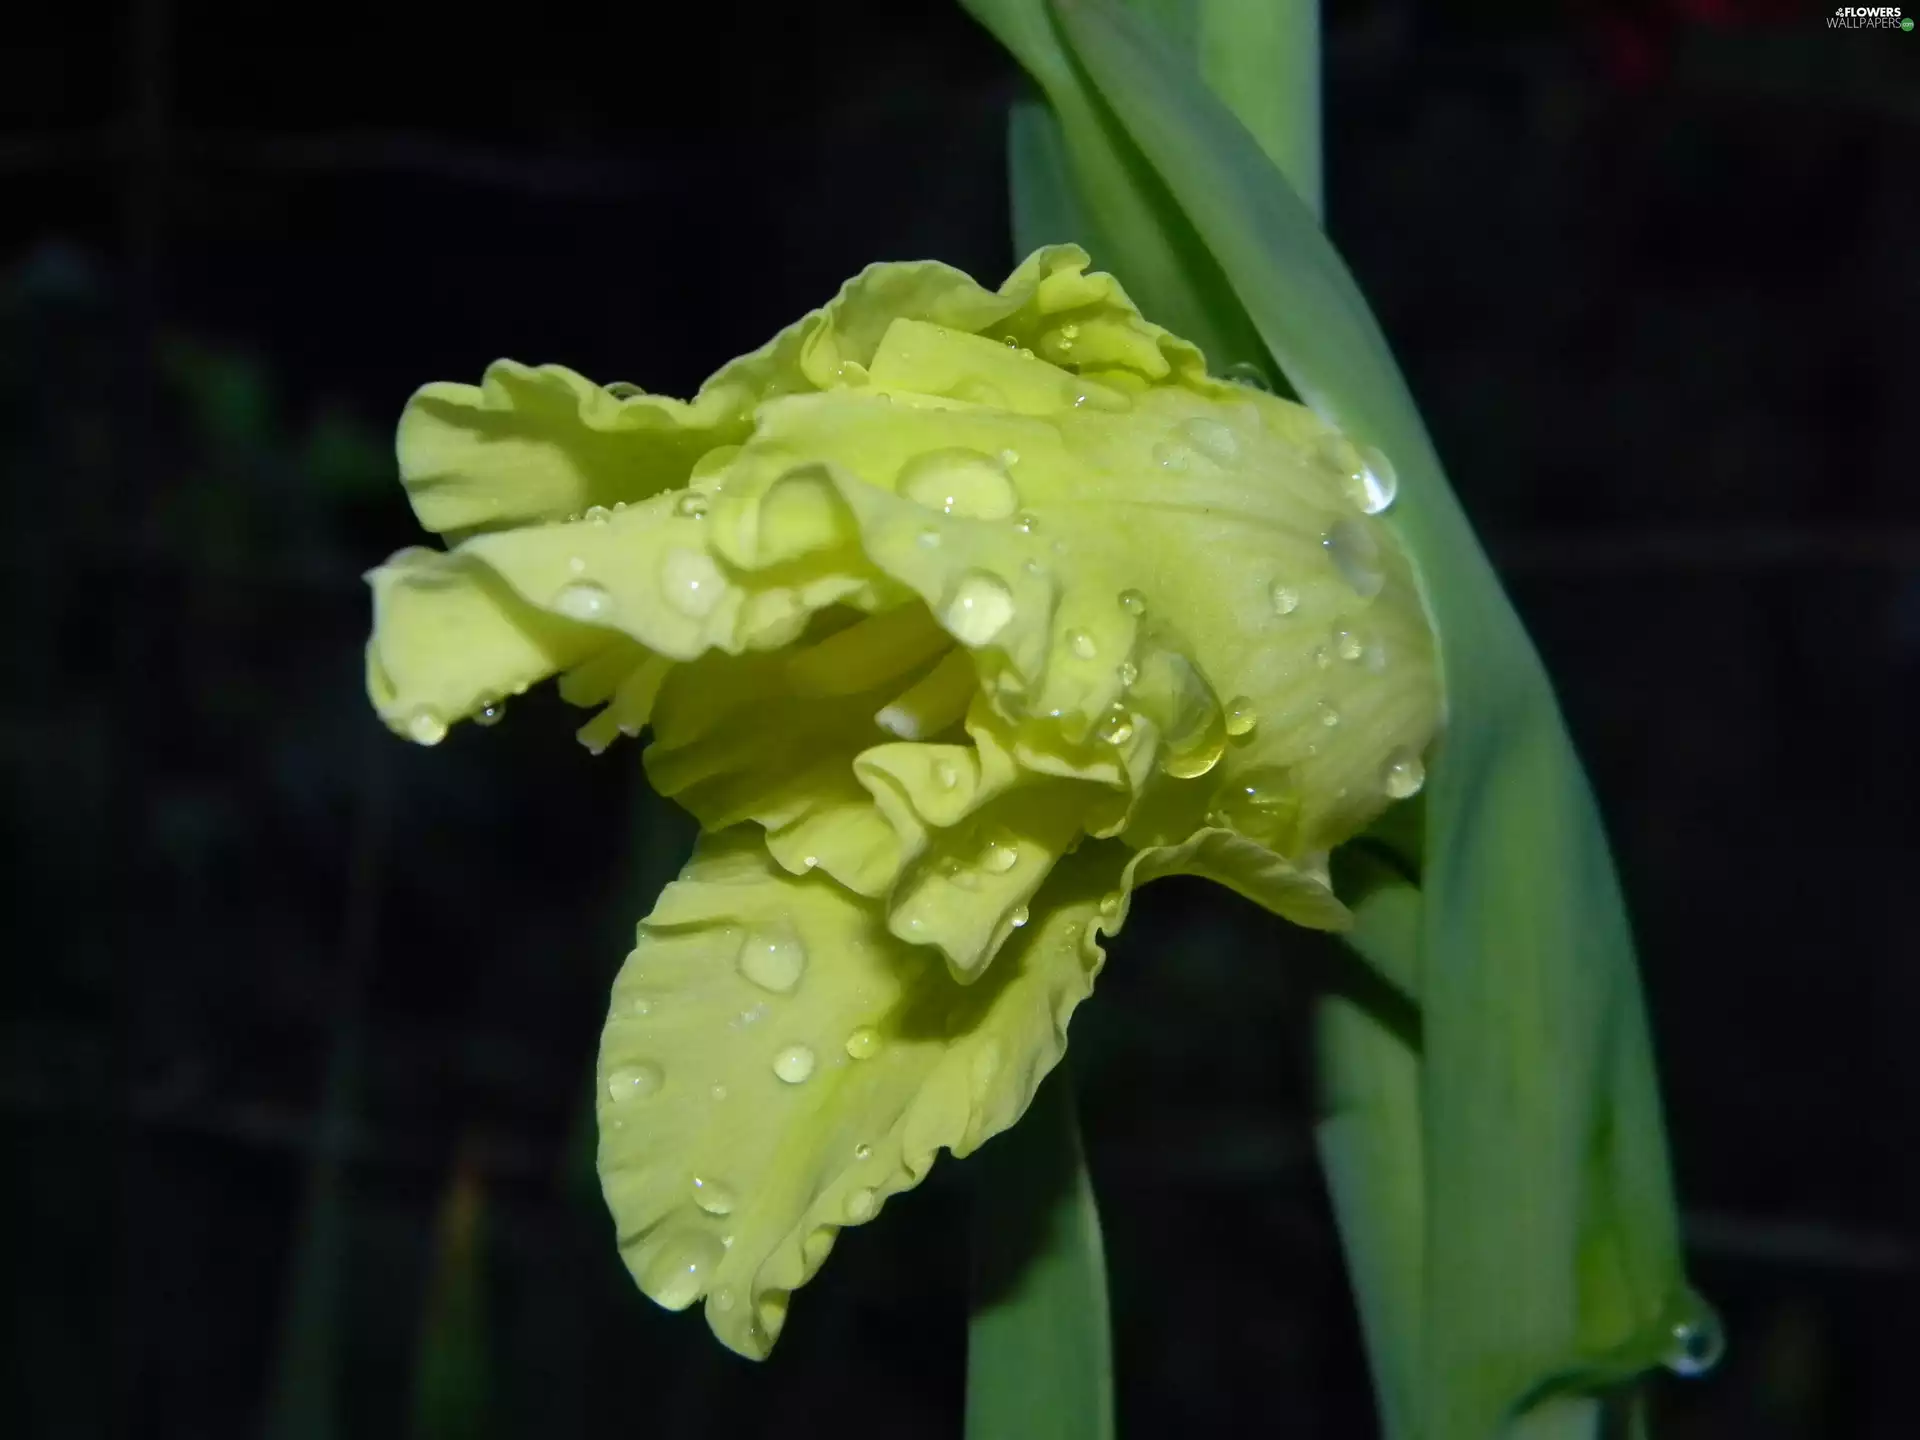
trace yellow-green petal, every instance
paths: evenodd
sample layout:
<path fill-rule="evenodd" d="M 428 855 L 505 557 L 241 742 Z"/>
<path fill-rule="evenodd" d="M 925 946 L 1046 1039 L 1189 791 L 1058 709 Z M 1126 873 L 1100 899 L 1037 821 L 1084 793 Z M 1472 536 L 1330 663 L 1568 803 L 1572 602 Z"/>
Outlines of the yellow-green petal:
<path fill-rule="evenodd" d="M 1101 903 L 1121 881 L 1127 855 L 1119 845 L 1091 846 L 1054 869 L 1043 903 L 979 984 L 960 987 L 930 954 L 889 934 L 882 908 L 821 876 L 794 876 L 772 861 L 757 829 L 746 827 L 703 837 L 680 879 L 666 889 L 616 980 L 599 1063 L 602 1177 L 623 1255 L 644 1291 L 671 1309 L 702 1301 L 716 1336 L 742 1355 L 765 1356 L 784 1323 L 789 1295 L 819 1268 L 841 1227 L 870 1220 L 890 1197 L 922 1180 L 942 1147 L 962 1156 L 1017 1119 L 1063 1050 L 1066 1019 L 1089 990 L 1103 958 L 1097 935 L 1117 925 L 1118 905 Z"/>

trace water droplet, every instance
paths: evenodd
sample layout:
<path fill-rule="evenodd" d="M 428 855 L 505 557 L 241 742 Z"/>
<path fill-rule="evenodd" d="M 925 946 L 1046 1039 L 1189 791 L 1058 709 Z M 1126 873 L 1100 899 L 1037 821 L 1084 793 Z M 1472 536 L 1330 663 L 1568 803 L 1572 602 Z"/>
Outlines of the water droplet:
<path fill-rule="evenodd" d="M 1224 378 L 1239 384 L 1271 394 L 1274 387 L 1263 369 L 1257 365 L 1250 362 L 1241 361 L 1228 365 L 1223 372 Z"/>
<path fill-rule="evenodd" d="M 867 1220 L 875 1213 L 877 1206 L 875 1191 L 870 1188 L 862 1187 L 849 1192 L 846 1203 L 846 1214 L 850 1222 L 858 1223 Z"/>
<path fill-rule="evenodd" d="M 1139 668 L 1134 662 L 1128 660 L 1122 662 L 1116 669 L 1116 676 L 1123 688 L 1130 687 L 1136 683 L 1139 677 Z"/>
<path fill-rule="evenodd" d="M 731 1213 L 736 1203 L 735 1195 L 726 1186 L 712 1179 L 696 1176 L 692 1182 L 695 1202 L 703 1211 L 716 1216 L 724 1216 Z"/>
<path fill-rule="evenodd" d="M 575 581 L 564 586 L 554 598 L 553 608 L 567 618 L 588 623 L 604 621 L 613 614 L 614 604 L 612 597 L 605 588 L 591 581 Z"/>
<path fill-rule="evenodd" d="M 491 727 L 499 723 L 504 717 L 506 707 L 504 699 L 486 698 L 471 718 L 474 724 L 483 728 Z"/>
<path fill-rule="evenodd" d="M 1424 766 L 1418 754 L 1402 748 L 1391 753 L 1383 770 L 1383 789 L 1390 798 L 1403 799 L 1414 795 L 1423 787 L 1425 780 Z"/>
<path fill-rule="evenodd" d="M 584 557 L 579 555 L 575 555 L 568 558 L 568 568 L 571 573 L 577 575 L 584 574 L 587 568 L 587 563 Z"/>
<path fill-rule="evenodd" d="M 1015 527 L 1021 534 L 1032 534 L 1037 527 L 1037 519 L 1032 513 L 1023 513 L 1015 518 Z"/>
<path fill-rule="evenodd" d="M 717 1082 L 710 1088 L 710 1097 L 717 1102 L 725 1101 L 729 1096 L 728 1086 Z"/>
<path fill-rule="evenodd" d="M 714 1294 L 714 1302 L 716 1309 L 724 1313 L 733 1310 L 737 1302 L 736 1296 L 732 1287 L 723 1287 Z"/>
<path fill-rule="evenodd" d="M 997 458 L 969 449 L 945 449 L 922 454 L 907 463 L 900 473 L 897 489 L 902 496 L 930 509 L 957 516 L 989 520 L 1010 517 L 1018 507 L 1018 495 L 1005 467 Z"/>
<path fill-rule="evenodd" d="M 753 984 L 770 991 L 784 993 L 792 991 L 801 980 L 808 956 L 801 940 L 790 932 L 757 929 L 748 931 L 737 952 L 737 965 L 742 975 Z"/>
<path fill-rule="evenodd" d="M 1315 645 L 1310 652 L 1310 657 L 1317 668 L 1323 670 L 1331 668 L 1333 661 L 1332 655 L 1327 646 L 1321 645 Z"/>
<path fill-rule="evenodd" d="M 1013 597 L 1006 584 L 991 573 L 976 571 L 963 577 L 946 606 L 944 616 L 946 628 L 962 643 L 970 647 L 984 645 L 1001 632 L 1012 619 L 1015 612 Z"/>
<path fill-rule="evenodd" d="M 1690 1292 L 1686 1296 L 1682 1313 L 1671 1323 L 1667 1347 L 1661 1361 L 1669 1371 L 1684 1378 L 1694 1378 L 1708 1373 L 1719 1363 L 1726 1349 L 1725 1331 L 1719 1316 L 1704 1299 Z"/>
<path fill-rule="evenodd" d="M 938 531 L 931 528 L 921 529 L 916 538 L 916 543 L 923 548 L 930 549 L 938 548 L 941 544 L 941 537 Z"/>
<path fill-rule="evenodd" d="M 1217 812 L 1231 828 L 1262 843 L 1274 845 L 1284 842 L 1294 827 L 1300 810 L 1299 797 L 1286 771 L 1271 767 L 1256 767 L 1244 773 L 1216 798 Z"/>
<path fill-rule="evenodd" d="M 1320 724 L 1324 727 L 1329 729 L 1337 727 L 1341 722 L 1341 715 L 1337 708 L 1326 702 L 1321 702 L 1317 708 L 1317 713 Z"/>
<path fill-rule="evenodd" d="M 1230 468 L 1238 464 L 1241 457 L 1241 446 L 1238 438 L 1229 426 L 1217 420 L 1206 417 L 1193 417 L 1182 424 L 1181 431 L 1193 448 L 1215 464 L 1223 468 Z"/>
<path fill-rule="evenodd" d="M 991 873 L 1004 874 L 1010 871 L 1017 865 L 1019 857 L 1016 839 L 1008 832 L 1000 831 L 988 837 L 978 861 L 980 868 Z"/>
<path fill-rule="evenodd" d="M 958 768 L 952 761 L 940 760 L 934 763 L 933 772 L 936 785 L 943 790 L 953 790 L 957 785 L 960 777 Z"/>
<path fill-rule="evenodd" d="M 1274 580 L 1269 589 L 1269 599 L 1275 614 L 1282 616 L 1291 615 L 1299 608 L 1301 598 L 1297 589 L 1279 580 Z"/>
<path fill-rule="evenodd" d="M 423 707 L 413 711 L 407 721 L 407 734 L 415 743 L 425 746 L 437 745 L 445 738 L 448 728 L 444 720 L 432 709 Z"/>
<path fill-rule="evenodd" d="M 675 513 L 683 517 L 699 519 L 708 513 L 708 501 L 705 495 L 698 491 L 690 490 L 677 499 L 674 506 Z"/>
<path fill-rule="evenodd" d="M 1335 649 L 1342 659 L 1353 661 L 1360 659 L 1365 649 L 1365 642 L 1356 630 L 1342 629 L 1335 634 Z"/>
<path fill-rule="evenodd" d="M 1018 464 L 1021 458 L 1020 454 L 1017 450 L 1010 448 L 1003 448 L 997 454 L 997 458 L 1004 467 L 1010 468 Z"/>
<path fill-rule="evenodd" d="M 1121 897 L 1118 892 L 1110 892 L 1103 896 L 1098 905 L 1098 911 L 1100 915 L 1110 918 L 1117 914 L 1121 903 Z"/>
<path fill-rule="evenodd" d="M 1124 707 L 1116 704 L 1107 711 L 1097 726 L 1096 733 L 1101 740 L 1114 745 L 1123 745 L 1133 736 L 1133 727 L 1131 715 Z"/>
<path fill-rule="evenodd" d="M 1323 546 L 1339 573 L 1357 595 L 1364 599 L 1370 599 L 1379 594 L 1384 584 L 1378 542 L 1365 522 L 1349 517 L 1343 517 L 1335 522 L 1323 538 Z"/>
<path fill-rule="evenodd" d="M 1068 632 L 1068 644 L 1073 656 L 1083 660 L 1093 660 L 1097 654 L 1097 646 L 1092 636 L 1082 628 Z"/>
<path fill-rule="evenodd" d="M 617 1103 L 650 1097 L 660 1089 L 664 1078 L 659 1066 L 648 1063 L 612 1069 L 607 1076 L 607 1088 L 609 1099 Z"/>
<path fill-rule="evenodd" d="M 611 520 L 611 511 L 606 507 L 597 504 L 589 507 L 584 513 L 584 520 L 592 525 L 603 526 Z"/>
<path fill-rule="evenodd" d="M 1192 453 L 1186 445 L 1173 441 L 1162 441 L 1155 444 L 1152 449 L 1152 457 L 1161 468 L 1178 473 L 1185 470 L 1190 462 Z"/>
<path fill-rule="evenodd" d="M 719 1262 L 723 1248 L 709 1235 L 689 1234 L 675 1239 L 662 1246 L 647 1265 L 641 1288 L 657 1303 L 670 1310 L 684 1309 L 698 1299 L 712 1270 Z"/>
<path fill-rule="evenodd" d="M 1014 929 L 1024 928 L 1030 921 L 1030 909 L 1025 905 L 1021 905 L 1014 910 L 1010 917 L 1010 926 Z"/>
<path fill-rule="evenodd" d="M 1127 589 L 1118 594 L 1118 603 L 1126 612 L 1137 617 L 1144 615 L 1147 609 L 1147 602 L 1142 593 L 1136 589 Z"/>
<path fill-rule="evenodd" d="M 1239 737 L 1249 734 L 1257 725 L 1257 713 L 1253 702 L 1249 696 L 1242 695 L 1232 698 L 1227 707 L 1224 727 L 1228 736 Z"/>
<path fill-rule="evenodd" d="M 643 996 L 635 999 L 632 1003 L 631 1012 L 635 1017 L 644 1018 L 650 1016 L 653 1010 L 653 1003 L 651 999 Z"/>
<path fill-rule="evenodd" d="M 774 1073 L 784 1082 L 795 1085 L 805 1082 L 814 1071 L 816 1060 L 814 1052 L 806 1045 L 791 1045 L 778 1052 L 773 1063 Z"/>
<path fill-rule="evenodd" d="M 661 581 L 663 596 L 673 608 L 689 618 L 700 619 L 711 613 L 722 597 L 727 584 L 714 560 L 704 551 L 683 548 L 669 551 L 662 562 Z"/>
<path fill-rule="evenodd" d="M 1361 468 L 1355 478 L 1354 497 L 1362 512 L 1369 515 L 1379 514 L 1389 508 L 1397 497 L 1397 473 L 1383 453 L 1373 447 L 1362 447 L 1360 451 Z"/>
<path fill-rule="evenodd" d="M 881 1046 L 881 1040 L 878 1032 L 871 1027 L 863 1026 L 853 1031 L 845 1042 L 844 1048 L 849 1057 L 856 1060 L 866 1060 L 877 1054 Z"/>
<path fill-rule="evenodd" d="M 872 1147 L 865 1143 L 859 1143 L 854 1149 L 854 1157 L 858 1160 L 864 1161 L 870 1158 L 872 1154 Z"/>

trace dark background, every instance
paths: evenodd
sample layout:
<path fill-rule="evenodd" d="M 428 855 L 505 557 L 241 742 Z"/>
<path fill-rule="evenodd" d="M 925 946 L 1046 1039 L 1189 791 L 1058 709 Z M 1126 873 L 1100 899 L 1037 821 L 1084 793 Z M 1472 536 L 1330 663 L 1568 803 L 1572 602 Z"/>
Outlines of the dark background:
<path fill-rule="evenodd" d="M 421 751 L 385 734 L 363 700 L 364 569 L 417 535 L 391 470 L 389 430 L 411 388 L 510 355 L 682 394 L 875 259 L 939 256 L 994 284 L 1010 265 L 1001 117 L 1020 80 L 989 40 L 945 4 L 571 8 L 234 11 L 150 0 L 135 7 L 32 7 L 0 27 L 0 566 L 9 677 L 0 709 L 9 854 L 0 986 L 1 1430 L 15 1436 L 958 1436 L 963 1369 L 967 1164 L 844 1239 L 769 1363 L 755 1368 L 637 1296 L 620 1267 L 591 1180 L 588 1089 L 606 983 L 687 833 L 637 787 L 631 746 L 590 761 L 552 696 L 516 701 L 506 724 Z M 1661 1437 L 1908 1437 L 1916 1310 L 1920 975 L 1912 933 L 1920 682 L 1920 495 L 1916 491 L 1920 34 L 1830 32 L 1822 6 L 1698 0 L 1638 5 L 1333 3 L 1327 24 L 1330 227 L 1386 322 L 1456 480 L 1551 664 L 1611 822 L 1641 938 L 1696 1280 L 1726 1314 L 1733 1349 L 1712 1379 L 1654 1383 Z M 1365 1369 L 1311 1144 L 1310 943 L 1223 893 L 1172 884 L 1148 893 L 1075 1030 L 1076 1067 L 1108 1236 L 1125 1433 L 1368 1435 Z"/>

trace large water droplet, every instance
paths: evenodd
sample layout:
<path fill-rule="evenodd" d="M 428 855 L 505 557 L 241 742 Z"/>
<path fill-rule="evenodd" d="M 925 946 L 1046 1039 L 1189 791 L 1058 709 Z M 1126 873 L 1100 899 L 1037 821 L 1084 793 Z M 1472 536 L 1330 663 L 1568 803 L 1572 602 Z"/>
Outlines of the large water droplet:
<path fill-rule="evenodd" d="M 610 522 L 612 512 L 607 507 L 595 504 L 587 508 L 583 517 L 587 523 L 597 526 L 603 526 Z"/>
<path fill-rule="evenodd" d="M 710 1235 L 691 1233 L 673 1238 L 660 1248 L 648 1263 L 641 1287 L 655 1302 L 670 1310 L 683 1310 L 699 1297 L 712 1271 L 718 1265 L 724 1248 Z"/>
<path fill-rule="evenodd" d="M 1146 614 L 1147 603 L 1143 594 L 1138 589 L 1125 589 L 1118 594 L 1118 604 L 1128 613 L 1137 617 Z"/>
<path fill-rule="evenodd" d="M 1019 855 L 1016 839 L 1010 833 L 998 832 L 988 838 L 979 859 L 980 868 L 991 873 L 1003 874 L 1013 869 L 1018 863 Z"/>
<path fill-rule="evenodd" d="M 1397 497 L 1397 473 L 1383 453 L 1373 447 L 1363 447 L 1360 451 L 1361 467 L 1355 483 L 1354 497 L 1363 513 L 1370 515 L 1378 514 L 1389 508 Z"/>
<path fill-rule="evenodd" d="M 1223 372 L 1223 377 L 1236 383 L 1265 392 L 1271 393 L 1274 387 L 1264 370 L 1259 366 L 1251 362 L 1241 361 L 1228 365 Z"/>
<path fill-rule="evenodd" d="M 1027 905 L 1019 905 L 1012 913 L 1009 918 L 1009 923 L 1012 929 L 1024 928 L 1030 922 L 1030 911 Z"/>
<path fill-rule="evenodd" d="M 594 582 L 581 580 L 569 583 L 561 588 L 554 598 L 553 608 L 564 617 L 587 623 L 602 622 L 612 615 L 614 604 L 612 597 L 605 588 Z"/>
<path fill-rule="evenodd" d="M 862 1187 L 850 1192 L 847 1197 L 846 1206 L 846 1214 L 849 1221 L 859 1223 L 871 1218 L 877 1208 L 877 1199 L 874 1189 Z"/>
<path fill-rule="evenodd" d="M 856 1029 L 850 1034 L 845 1042 L 844 1048 L 849 1057 L 856 1060 L 863 1060 L 871 1058 L 876 1055 L 881 1047 L 881 1040 L 877 1031 L 871 1027 L 863 1026 Z"/>
<path fill-rule="evenodd" d="M 973 572 L 963 577 L 946 606 L 944 615 L 946 628 L 962 643 L 971 647 L 986 644 L 1002 631 L 1015 614 L 1014 598 L 1005 583 L 995 576 L 985 572 Z"/>
<path fill-rule="evenodd" d="M 1726 1347 L 1725 1331 L 1719 1316 L 1702 1297 L 1688 1292 L 1681 1313 L 1671 1323 L 1666 1350 L 1661 1361 L 1673 1374 L 1686 1378 L 1698 1377 L 1711 1371 L 1723 1357 Z"/>
<path fill-rule="evenodd" d="M 1323 546 L 1335 567 L 1357 596 L 1368 600 L 1379 594 L 1384 584 L 1384 574 L 1380 567 L 1379 545 L 1367 523 L 1350 517 L 1343 517 L 1333 524 L 1323 538 Z"/>
<path fill-rule="evenodd" d="M 773 1069 L 778 1078 L 787 1083 L 796 1085 L 804 1082 L 813 1074 L 817 1058 L 811 1048 L 797 1044 L 786 1047 L 777 1053 L 773 1062 Z"/>
<path fill-rule="evenodd" d="M 503 699 L 485 699 L 471 718 L 475 725 L 484 728 L 489 728 L 499 723 L 504 717 L 506 705 Z"/>
<path fill-rule="evenodd" d="M 748 931 L 738 950 L 737 965 L 743 976 L 755 985 L 772 992 L 785 993 L 792 991 L 801 979 L 807 960 L 806 950 L 800 939 L 789 932 L 756 929 Z"/>
<path fill-rule="evenodd" d="M 1216 800 L 1217 813 L 1231 828 L 1262 843 L 1275 845 L 1286 840 L 1297 822 L 1300 806 L 1298 793 L 1286 771 L 1271 767 L 1256 767 L 1239 776 Z"/>
<path fill-rule="evenodd" d="M 642 1063 L 636 1065 L 616 1068 L 608 1072 L 606 1084 L 609 1099 L 617 1103 L 647 1098 L 658 1092 L 663 1082 L 663 1074 L 658 1066 L 650 1063 Z"/>
<path fill-rule="evenodd" d="M 1069 649 L 1074 656 L 1082 660 L 1093 660 L 1097 654 L 1097 646 L 1091 634 L 1083 629 L 1076 629 L 1069 632 L 1067 637 Z"/>
<path fill-rule="evenodd" d="M 1275 614 L 1282 616 L 1292 615 L 1299 607 L 1301 598 L 1297 589 L 1280 580 L 1274 580 L 1269 589 L 1269 599 Z"/>
<path fill-rule="evenodd" d="M 407 721 L 407 734 L 415 743 L 425 746 L 438 745 L 449 731 L 446 723 L 433 709 L 422 707 L 413 711 Z"/>
<path fill-rule="evenodd" d="M 731 1213 L 736 1203 L 736 1198 L 731 1190 L 723 1184 L 710 1178 L 697 1176 L 692 1181 L 695 1202 L 704 1211 L 715 1216 L 724 1216 Z"/>
<path fill-rule="evenodd" d="M 1236 466 L 1241 458 L 1240 440 L 1229 426 L 1217 420 L 1206 417 L 1193 417 L 1181 424 L 1181 432 L 1193 448 L 1220 467 L 1229 468 Z"/>
<path fill-rule="evenodd" d="M 690 490 L 677 499 L 674 506 L 675 513 L 683 517 L 692 518 L 700 518 L 706 516 L 708 509 L 708 501 L 705 495 L 698 491 Z"/>
<path fill-rule="evenodd" d="M 1122 706 L 1115 704 L 1103 715 L 1096 729 L 1097 737 L 1111 745 L 1124 745 L 1133 735 L 1133 726 L 1130 713 Z"/>
<path fill-rule="evenodd" d="M 856 1145 L 854 1149 L 854 1159 L 863 1161 L 869 1159 L 872 1154 L 872 1146 L 864 1142 Z"/>
<path fill-rule="evenodd" d="M 1249 696 L 1241 695 L 1233 698 L 1228 704 L 1225 715 L 1225 730 L 1228 735 L 1236 738 L 1250 734 L 1257 724 L 1257 714 L 1254 703 Z"/>
<path fill-rule="evenodd" d="M 661 583 L 663 596 L 673 608 L 689 618 L 700 619 L 711 613 L 722 597 L 726 587 L 726 581 L 714 560 L 705 551 L 680 548 L 669 551 L 662 562 Z"/>
<path fill-rule="evenodd" d="M 926 507 L 951 515 L 981 519 L 1001 519 L 1013 515 L 1018 507 L 1018 494 L 1005 466 L 996 458 L 970 449 L 944 449 L 923 454 L 908 462 L 899 475 L 898 490 L 904 497 Z"/>
<path fill-rule="evenodd" d="M 1425 780 L 1424 767 L 1419 755 L 1409 750 L 1403 749 L 1392 752 L 1383 770 L 1382 782 L 1385 793 L 1393 799 L 1405 799 L 1415 794 L 1423 787 Z"/>

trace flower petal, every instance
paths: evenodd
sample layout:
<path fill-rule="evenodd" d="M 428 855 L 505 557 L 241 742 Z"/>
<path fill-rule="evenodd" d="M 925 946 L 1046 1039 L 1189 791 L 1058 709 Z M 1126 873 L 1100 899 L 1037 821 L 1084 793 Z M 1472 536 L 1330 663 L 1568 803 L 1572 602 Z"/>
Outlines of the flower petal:
<path fill-rule="evenodd" d="M 1098 932 L 1116 927 L 1126 851 L 1094 843 L 1056 866 L 1026 925 L 980 982 L 962 988 L 924 951 L 889 934 L 883 908 L 820 876 L 793 876 L 772 861 L 759 830 L 746 827 L 703 837 L 680 879 L 666 889 L 615 983 L 600 1059 L 601 1174 L 623 1254 L 645 1293 L 676 1310 L 705 1296 L 707 1319 L 723 1343 L 749 1357 L 765 1356 L 784 1322 L 788 1293 L 814 1274 L 842 1226 L 870 1219 L 887 1197 L 923 1180 L 942 1146 L 961 1156 L 1016 1120 L 1064 1049 L 1064 1026 L 1103 962 Z"/>

